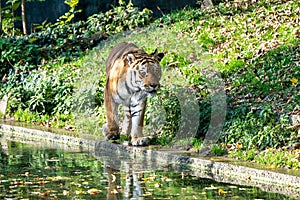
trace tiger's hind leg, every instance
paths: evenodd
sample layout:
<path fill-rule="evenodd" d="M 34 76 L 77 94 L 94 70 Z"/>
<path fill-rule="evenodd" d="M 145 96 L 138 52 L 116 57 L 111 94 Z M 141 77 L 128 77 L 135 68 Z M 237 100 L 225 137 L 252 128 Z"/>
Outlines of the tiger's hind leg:
<path fill-rule="evenodd" d="M 107 123 L 105 123 L 102 127 L 102 132 L 104 137 L 106 141 L 111 140 L 116 140 L 120 139 L 118 116 L 118 104 L 114 103 L 111 98 L 107 97 L 109 98 L 105 98 L 104 104 L 105 104 L 106 115 L 106 119 Z"/>
<path fill-rule="evenodd" d="M 146 106 L 146 100 L 144 100 L 144 101 L 134 106 L 132 106 L 130 107 L 131 115 L 132 128 L 131 129 L 131 144 L 134 146 L 144 146 L 148 144 L 148 139 L 147 137 L 143 137 L 143 132 L 142 134 L 143 129 L 143 125 L 144 117 Z"/>

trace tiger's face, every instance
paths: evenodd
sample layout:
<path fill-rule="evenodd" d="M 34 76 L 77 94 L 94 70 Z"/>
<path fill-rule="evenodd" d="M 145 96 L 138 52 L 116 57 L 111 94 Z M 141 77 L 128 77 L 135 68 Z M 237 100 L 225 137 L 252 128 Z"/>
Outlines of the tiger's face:
<path fill-rule="evenodd" d="M 138 77 L 137 81 L 141 84 L 140 85 L 141 90 L 146 92 L 147 94 L 147 96 L 151 96 L 155 94 L 159 88 L 160 87 L 160 83 L 161 75 L 162 74 L 160 65 L 157 63 L 146 63 L 148 64 L 138 66 Z"/>
<path fill-rule="evenodd" d="M 148 58 L 143 57 L 143 61 L 139 62 L 138 56 L 137 58 L 136 55 L 130 54 L 127 55 L 128 65 L 129 63 L 129 68 L 132 74 L 132 76 L 135 80 L 134 81 L 140 90 L 141 91 L 145 92 L 146 96 L 149 97 L 153 96 L 156 93 L 160 86 L 160 81 L 162 74 L 162 72 L 161 67 L 159 63 L 165 54 L 161 53 L 157 53 L 157 51 L 153 52 L 155 53 L 150 54 Z"/>

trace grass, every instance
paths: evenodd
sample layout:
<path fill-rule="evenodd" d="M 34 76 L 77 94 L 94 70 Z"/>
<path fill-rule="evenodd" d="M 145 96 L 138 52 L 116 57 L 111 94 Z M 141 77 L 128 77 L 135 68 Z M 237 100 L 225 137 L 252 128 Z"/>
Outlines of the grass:
<path fill-rule="evenodd" d="M 76 74 L 73 93 L 77 101 L 72 102 L 72 122 L 78 132 L 100 135 L 102 125 L 105 121 L 105 115 L 103 105 L 103 89 L 105 82 L 105 62 L 111 48 L 119 42 L 131 42 L 142 48 L 148 53 L 153 52 L 157 47 L 159 51 L 165 51 L 166 55 L 161 63 L 163 70 L 162 87 L 158 95 L 148 100 L 148 108 L 145 118 L 146 125 L 145 130 L 146 134 L 155 133 L 158 138 L 156 142 L 167 146 L 174 138 L 180 139 L 191 138 L 206 138 L 210 128 L 217 126 L 223 127 L 222 132 L 216 129 L 213 141 L 232 145 L 241 143 L 243 148 L 238 152 L 234 151 L 229 155 L 258 162 L 264 162 L 264 156 L 268 157 L 267 162 L 294 168 L 300 168 L 294 162 L 281 160 L 273 161 L 265 154 L 259 153 L 270 148 L 280 148 L 300 141 L 295 130 L 287 129 L 291 124 L 289 118 L 292 111 L 300 102 L 300 67 L 299 62 L 300 48 L 298 16 L 300 15 L 299 3 L 295 0 L 288 1 L 274 0 L 265 0 L 252 3 L 247 1 L 222 3 L 209 10 L 192 9 L 188 8 L 171 13 L 157 19 L 149 26 L 113 35 L 107 40 L 103 41 L 94 49 L 85 53 L 77 60 L 70 62 L 65 67 L 65 62 L 53 64 L 43 70 L 51 72 L 57 69 L 67 69 L 66 73 Z M 217 125 L 212 123 L 212 111 L 217 108 L 217 112 L 226 112 L 226 120 L 218 119 Z M 223 147 L 213 147 L 213 154 L 223 154 Z M 227 109 L 221 106 L 222 100 L 212 101 L 219 98 L 225 99 Z M 200 142 L 193 142 L 195 149 L 201 147 Z M 226 96 L 220 96 L 221 91 L 226 91 Z"/>
<path fill-rule="evenodd" d="M 239 150 L 237 149 L 230 152 L 228 156 L 232 158 L 238 158 L 242 160 L 249 161 L 253 161 L 262 164 L 266 165 L 267 168 L 272 169 L 281 168 L 283 167 L 293 169 L 298 169 L 300 168 L 299 155 L 299 150 L 293 150 L 279 149 L 269 148 L 263 151 L 259 151 L 255 149 L 247 150 L 249 151 Z"/>
<path fill-rule="evenodd" d="M 121 34 L 99 45 L 97 49 L 87 56 L 87 60 L 91 61 L 96 57 L 95 63 L 88 67 L 94 66 L 102 77 L 104 73 L 104 62 L 110 48 L 115 44 L 122 41 L 132 42 L 150 52 L 157 48 L 168 52 L 162 62 L 164 73 L 162 85 L 169 90 L 164 90 L 155 98 L 151 99 L 148 108 L 152 112 L 147 112 L 149 131 L 161 130 L 162 137 L 159 142 L 166 144 L 178 131 L 175 124 L 182 123 L 182 121 L 176 122 L 181 115 L 181 111 L 174 111 L 177 107 L 170 99 L 174 94 L 169 88 L 174 85 L 186 88 L 195 88 L 195 98 L 202 103 L 207 102 L 205 108 L 201 109 L 200 113 L 209 113 L 210 99 L 209 82 L 208 70 L 213 71 L 224 81 L 228 104 L 227 117 L 220 141 L 230 144 L 243 143 L 243 150 L 251 157 L 255 157 L 256 147 L 262 150 L 270 147 L 277 148 L 288 145 L 300 140 L 296 133 L 285 128 L 290 125 L 289 114 L 299 102 L 299 87 L 300 73 L 299 60 L 300 44 L 296 21 L 299 11 L 296 1 L 279 2 L 261 6 L 255 5 L 238 13 L 238 9 L 226 10 L 215 9 L 205 12 L 195 9 L 182 10 L 159 19 L 147 28 Z M 192 136 L 205 134 L 210 118 L 208 114 L 206 119 L 202 121 L 202 130 L 197 130 Z M 284 166 L 297 168 L 297 165 L 284 163 Z M 257 154 L 256 162 L 262 162 L 261 155 Z M 219 154 L 219 149 L 215 148 L 215 154 Z M 187 115 L 193 118 L 191 114 L 193 110 Z M 167 115 L 163 120 L 161 115 Z M 172 115 L 178 116 L 172 119 Z M 244 157 L 237 154 L 236 157 Z"/>

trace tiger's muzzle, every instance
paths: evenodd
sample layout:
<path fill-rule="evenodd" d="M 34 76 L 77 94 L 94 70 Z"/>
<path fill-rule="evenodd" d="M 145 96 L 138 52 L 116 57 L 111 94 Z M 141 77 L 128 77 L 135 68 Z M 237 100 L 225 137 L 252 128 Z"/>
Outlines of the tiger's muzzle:
<path fill-rule="evenodd" d="M 146 84 L 144 85 L 145 91 L 149 96 L 155 95 L 160 86 L 160 84 L 153 83 L 151 84 Z"/>

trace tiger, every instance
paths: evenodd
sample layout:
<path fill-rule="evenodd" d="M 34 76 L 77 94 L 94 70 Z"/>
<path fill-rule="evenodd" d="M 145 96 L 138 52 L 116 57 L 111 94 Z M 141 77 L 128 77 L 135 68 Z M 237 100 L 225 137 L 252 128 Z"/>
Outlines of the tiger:
<path fill-rule="evenodd" d="M 106 61 L 106 84 L 104 90 L 104 104 L 106 116 L 106 122 L 102 127 L 102 132 L 106 141 L 111 140 L 116 140 L 120 139 L 120 133 L 118 112 L 118 108 L 121 103 L 124 107 L 124 112 L 125 114 L 123 122 L 122 133 L 126 135 L 130 138 L 130 144 L 133 146 L 143 146 L 147 145 L 148 141 L 147 137 L 143 137 L 143 124 L 146 106 L 146 99 L 155 95 L 160 86 L 160 81 L 162 74 L 160 63 L 164 56 L 164 52 L 158 52 L 157 49 L 152 53 L 148 54 L 132 43 L 122 42 L 113 47 Z"/>

